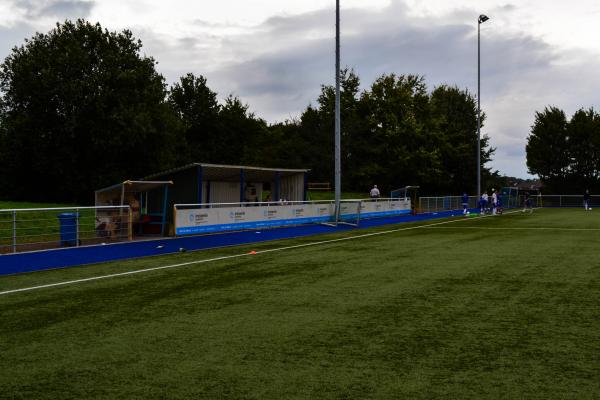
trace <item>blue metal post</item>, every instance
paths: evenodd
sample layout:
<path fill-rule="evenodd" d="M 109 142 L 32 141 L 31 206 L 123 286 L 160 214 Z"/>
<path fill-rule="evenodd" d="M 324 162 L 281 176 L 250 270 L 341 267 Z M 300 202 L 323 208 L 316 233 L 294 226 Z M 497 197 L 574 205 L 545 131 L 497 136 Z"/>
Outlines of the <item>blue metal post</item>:
<path fill-rule="evenodd" d="M 198 204 L 203 203 L 202 192 L 203 170 L 201 166 L 197 166 L 197 200 Z"/>
<path fill-rule="evenodd" d="M 274 201 L 279 201 L 280 197 L 280 173 L 278 170 L 276 173 L 275 182 L 275 186 L 274 195 L 272 199 Z"/>
<path fill-rule="evenodd" d="M 303 200 L 306 201 L 307 201 L 308 180 L 307 172 L 305 172 L 304 175 L 303 193 Z"/>
<path fill-rule="evenodd" d="M 207 203 L 209 203 L 211 202 L 210 198 L 211 192 L 210 194 L 211 186 L 211 182 L 209 181 L 207 181 Z M 207 206 L 207 208 L 210 208 L 210 206 Z"/>
<path fill-rule="evenodd" d="M 164 192 L 163 205 L 162 225 L 161 233 L 163 237 L 165 235 L 166 217 L 168 198 L 168 186 L 169 185 L 165 184 Z"/>
<path fill-rule="evenodd" d="M 240 169 L 240 203 L 242 203 L 244 202 L 244 198 L 245 176 L 245 171 L 242 169 Z"/>
<path fill-rule="evenodd" d="M 80 227 L 79 214 L 80 216 L 78 207 L 76 210 L 76 245 L 74 246 L 78 247 L 79 245 L 79 233 Z"/>
<path fill-rule="evenodd" d="M 15 211 L 12 212 L 13 216 L 13 253 L 16 253 L 17 251 L 17 212 Z"/>
<path fill-rule="evenodd" d="M 138 224 L 138 232 L 140 235 L 143 234 L 142 223 L 141 219 L 142 213 L 144 209 L 144 197 L 148 198 L 147 197 L 147 192 L 140 192 L 140 218 Z M 146 208 L 146 213 L 148 213 L 148 211 Z"/>

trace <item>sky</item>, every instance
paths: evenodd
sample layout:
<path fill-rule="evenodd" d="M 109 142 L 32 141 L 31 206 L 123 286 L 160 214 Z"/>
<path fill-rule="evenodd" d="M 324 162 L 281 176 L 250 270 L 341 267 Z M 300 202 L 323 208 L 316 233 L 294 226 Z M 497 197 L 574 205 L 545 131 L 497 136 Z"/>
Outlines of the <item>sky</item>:
<path fill-rule="evenodd" d="M 477 94 L 477 16 L 483 13 L 491 18 L 481 26 L 481 106 L 487 117 L 481 133 L 489 135 L 496 152 L 488 167 L 510 176 L 529 177 L 525 159 L 525 145 L 537 112 L 550 105 L 563 109 L 569 116 L 581 108 L 597 107 L 600 82 L 600 29 L 596 23 L 600 14 L 600 2 L 593 0 L 504 0 L 341 0 L 341 65 L 351 68 L 358 74 L 365 90 L 380 74 L 423 74 L 430 90 L 445 83 Z M 240 97 L 256 115 L 272 123 L 297 118 L 308 105 L 316 102 L 322 84 L 334 84 L 335 0 L 91 0 L 0 0 L 0 60 L 37 32 L 49 32 L 58 21 L 80 18 L 99 23 L 110 31 L 128 29 L 143 42 L 143 52 L 157 61 L 157 69 L 171 85 L 188 72 L 206 77 L 210 88 L 222 99 L 232 94 Z"/>

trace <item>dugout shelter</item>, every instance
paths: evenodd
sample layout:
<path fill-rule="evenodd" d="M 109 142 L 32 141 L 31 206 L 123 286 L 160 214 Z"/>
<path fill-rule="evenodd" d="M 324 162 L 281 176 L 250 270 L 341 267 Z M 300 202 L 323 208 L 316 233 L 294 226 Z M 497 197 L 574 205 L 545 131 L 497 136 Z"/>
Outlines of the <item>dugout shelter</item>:
<path fill-rule="evenodd" d="M 104 188 L 95 191 L 95 206 L 118 206 L 129 205 L 131 210 L 131 221 L 133 224 L 133 234 L 137 235 L 152 234 L 165 234 L 167 225 L 167 212 L 169 187 L 174 183 L 170 181 L 136 181 L 129 180 Z M 101 225 L 109 226 L 117 224 L 116 220 L 120 216 L 110 215 L 99 209 L 96 213 L 96 229 Z"/>
<path fill-rule="evenodd" d="M 270 189 L 272 202 L 281 199 L 289 201 L 304 201 L 307 197 L 307 179 L 308 169 L 290 169 L 199 163 L 192 163 L 187 165 L 147 176 L 141 180 L 148 181 L 172 181 L 173 185 L 169 193 L 168 203 L 170 208 L 175 204 L 244 203 L 253 203 L 263 201 L 263 191 L 267 185 Z"/>
<path fill-rule="evenodd" d="M 178 204 L 200 204 L 207 208 L 219 203 L 239 203 L 249 206 L 267 199 L 263 196 L 266 189 L 270 190 L 270 200 L 303 201 L 307 200 L 307 176 L 310 169 L 292 169 L 198 163 L 192 163 L 187 165 L 153 174 L 145 177 L 138 181 L 129 181 L 96 191 L 96 205 L 106 205 L 106 199 L 110 198 L 114 206 L 117 201 L 128 205 L 128 193 L 137 193 L 133 197 L 141 203 L 140 222 L 151 218 L 151 223 L 162 222 L 160 233 L 165 234 L 171 232 L 168 228 L 173 221 L 173 205 Z M 146 232 L 150 229 L 138 230 L 138 232 Z M 136 191 L 143 188 L 149 189 Z"/>

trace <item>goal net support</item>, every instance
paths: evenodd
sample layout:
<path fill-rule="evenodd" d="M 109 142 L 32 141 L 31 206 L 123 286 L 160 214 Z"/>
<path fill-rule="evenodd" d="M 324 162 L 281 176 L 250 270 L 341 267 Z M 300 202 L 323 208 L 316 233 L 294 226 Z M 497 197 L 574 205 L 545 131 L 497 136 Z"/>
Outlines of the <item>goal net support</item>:
<path fill-rule="evenodd" d="M 359 227 L 361 211 L 362 204 L 361 200 L 340 200 L 339 204 L 339 208 L 336 208 L 334 213 L 330 221 L 324 224 L 329 226 L 348 225 L 357 227 L 358 225 Z"/>

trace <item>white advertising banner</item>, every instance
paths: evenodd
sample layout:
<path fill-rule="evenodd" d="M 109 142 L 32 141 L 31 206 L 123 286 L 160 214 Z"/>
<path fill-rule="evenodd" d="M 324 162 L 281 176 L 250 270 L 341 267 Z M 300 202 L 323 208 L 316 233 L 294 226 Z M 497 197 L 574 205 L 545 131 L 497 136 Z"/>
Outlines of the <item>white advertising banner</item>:
<path fill-rule="evenodd" d="M 306 203 L 304 204 L 233 207 L 205 208 L 176 208 L 175 217 L 175 235 L 181 235 L 261 228 L 324 222 L 331 221 L 334 213 L 334 203 Z M 410 213 L 410 201 L 398 200 L 394 201 L 366 202 L 361 204 L 361 218 L 406 214 Z M 352 217 L 357 215 L 357 203 L 342 203 L 340 210 L 343 217 Z"/>

